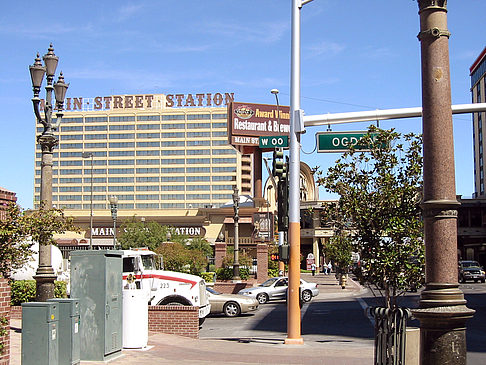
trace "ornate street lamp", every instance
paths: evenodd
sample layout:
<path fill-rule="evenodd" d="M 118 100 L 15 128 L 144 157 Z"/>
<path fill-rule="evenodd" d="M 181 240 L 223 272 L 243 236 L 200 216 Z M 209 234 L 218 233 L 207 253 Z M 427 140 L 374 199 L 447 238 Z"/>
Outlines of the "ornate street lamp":
<path fill-rule="evenodd" d="M 232 196 L 233 200 L 234 216 L 234 251 L 233 274 L 233 280 L 240 280 L 239 269 L 239 222 L 238 224 L 239 218 L 239 199 L 238 190 L 237 186 L 234 186 L 234 191 Z"/>
<path fill-rule="evenodd" d="M 91 160 L 90 184 L 90 244 L 89 246 L 91 251 L 92 249 L 92 243 L 93 223 L 93 160 L 94 154 L 91 152 L 83 152 L 82 157 L 85 158 L 90 158 Z"/>
<path fill-rule="evenodd" d="M 42 153 L 41 170 L 40 209 L 52 209 L 52 181 L 53 149 L 58 144 L 58 140 L 54 133 L 62 119 L 64 99 L 69 85 L 64 82 L 64 78 L 61 71 L 57 82 L 53 84 L 54 77 L 58 62 L 58 57 L 54 54 L 54 50 L 51 43 L 47 54 L 43 56 L 44 66 L 38 53 L 33 65 L 29 66 L 34 94 L 32 101 L 37 122 L 42 124 L 43 128 L 42 132 L 37 138 L 37 142 L 40 144 Z M 39 265 L 34 277 L 36 281 L 36 300 L 42 302 L 54 297 L 54 282 L 56 276 L 51 265 L 51 245 L 46 242 L 39 242 Z M 47 76 L 46 95 L 44 109 L 44 115 L 41 114 L 41 100 L 39 97 L 43 79 L 45 73 Z M 54 90 L 56 102 L 55 106 L 52 105 L 52 93 Z M 56 111 L 56 120 L 54 124 L 52 118 L 54 108 Z"/>
<path fill-rule="evenodd" d="M 116 230 L 117 212 L 117 208 L 118 198 L 113 195 L 109 197 L 109 200 L 111 209 L 111 213 L 113 221 L 113 248 L 115 249 L 119 248 L 117 247 L 116 234 Z"/>

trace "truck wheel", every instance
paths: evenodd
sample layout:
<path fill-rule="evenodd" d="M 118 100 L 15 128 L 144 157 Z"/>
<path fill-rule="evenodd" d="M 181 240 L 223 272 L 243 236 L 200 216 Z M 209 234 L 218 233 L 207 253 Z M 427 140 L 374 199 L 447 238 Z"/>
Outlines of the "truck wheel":
<path fill-rule="evenodd" d="M 224 314 L 228 317 L 234 317 L 238 316 L 241 312 L 241 309 L 239 305 L 235 302 L 228 302 L 224 304 L 223 310 Z"/>

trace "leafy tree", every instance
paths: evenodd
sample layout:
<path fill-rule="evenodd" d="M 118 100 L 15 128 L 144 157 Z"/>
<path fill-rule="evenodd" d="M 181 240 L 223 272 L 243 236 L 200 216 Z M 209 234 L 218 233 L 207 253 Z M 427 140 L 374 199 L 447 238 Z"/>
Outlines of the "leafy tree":
<path fill-rule="evenodd" d="M 343 154 L 328 171 L 327 176 L 321 176 L 317 182 L 331 192 L 340 195 L 337 203 L 329 207 L 330 216 L 339 217 L 334 222 L 338 229 L 352 228 L 354 249 L 361 254 L 361 264 L 356 273 L 359 279 L 383 298 L 385 308 L 397 308 L 397 298 L 406 291 L 420 287 L 424 280 L 424 258 L 423 229 L 419 204 L 422 183 L 422 170 L 421 137 L 413 134 L 401 135 L 393 130 L 388 131 L 370 127 L 367 135 L 362 138 L 360 145 L 369 147 L 371 152 L 365 152 L 352 148 Z"/>
<path fill-rule="evenodd" d="M 6 207 L 5 214 L 5 219 L 0 220 L 0 274 L 4 277 L 9 277 L 12 270 L 21 268 L 31 257 L 34 253 L 31 248 L 35 240 L 41 244 L 57 244 L 52 236 L 56 233 L 63 233 L 66 231 L 79 231 L 79 229 L 73 225 L 73 218 L 65 216 L 62 209 L 53 208 L 47 209 L 42 202 L 39 210 L 31 211 L 23 211 L 17 204 L 11 203 Z M 30 236 L 31 240 L 27 240 Z"/>
<path fill-rule="evenodd" d="M 164 267 L 167 270 L 190 273 L 198 275 L 203 271 L 206 266 L 208 261 L 205 255 L 202 251 L 195 249 L 189 249 L 187 245 L 179 242 L 165 242 L 155 249 L 155 252 L 163 257 Z"/>
<path fill-rule="evenodd" d="M 168 240 L 167 235 L 169 233 L 174 236 L 172 227 L 166 226 L 162 226 L 156 222 L 152 221 L 146 222 L 140 220 L 133 216 L 122 224 L 121 227 L 122 234 L 118 239 L 118 243 L 120 244 L 122 249 L 127 249 L 139 247 L 146 247 L 152 250 L 154 250 Z"/>
<path fill-rule="evenodd" d="M 188 243 L 188 248 L 191 250 L 198 250 L 203 253 L 206 257 L 212 257 L 213 255 L 213 250 L 210 244 L 205 238 L 201 237 L 195 237 L 191 239 L 190 239 Z"/>
<path fill-rule="evenodd" d="M 347 274 L 352 263 L 353 238 L 345 231 L 340 231 L 335 235 L 331 238 L 329 244 L 326 245 L 324 249 L 325 255 L 328 260 L 331 260 L 338 269 L 338 273 Z"/>

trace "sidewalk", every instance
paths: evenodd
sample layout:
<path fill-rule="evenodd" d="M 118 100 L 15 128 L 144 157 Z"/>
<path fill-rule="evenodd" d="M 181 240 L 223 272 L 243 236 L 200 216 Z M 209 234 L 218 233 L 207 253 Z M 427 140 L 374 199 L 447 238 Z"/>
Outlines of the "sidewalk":
<path fill-rule="evenodd" d="M 346 365 L 373 364 L 373 345 L 367 346 L 329 341 L 325 336 L 319 341 L 307 342 L 304 335 L 304 345 L 284 345 L 284 338 L 278 338 L 270 340 L 260 341 L 256 339 L 250 340 L 234 341 L 198 339 L 192 339 L 173 335 L 149 333 L 149 348 L 145 350 L 122 350 L 122 356 L 109 362 L 109 364 L 120 365 L 147 364 L 209 364 L 213 365 L 224 364 L 232 365 L 241 364 L 303 364 L 307 365 L 318 364 Z M 317 283 L 320 291 L 319 299 L 329 299 L 351 297 L 360 294 L 364 289 L 358 284 L 349 278 L 345 290 L 340 287 L 334 275 L 317 274 L 313 276 L 304 272 L 301 276 L 304 280 Z M 21 349 L 21 320 L 11 320 L 11 365 L 20 365 Z M 102 362 L 88 362 L 82 361 L 81 364 L 105 364 Z"/>

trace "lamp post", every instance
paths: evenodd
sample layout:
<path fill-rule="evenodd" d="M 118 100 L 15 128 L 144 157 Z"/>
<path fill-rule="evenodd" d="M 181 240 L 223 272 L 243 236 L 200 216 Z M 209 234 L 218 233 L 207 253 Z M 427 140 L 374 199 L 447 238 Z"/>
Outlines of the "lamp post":
<path fill-rule="evenodd" d="M 91 160 L 90 181 L 90 243 L 89 247 L 91 251 L 93 246 L 92 243 L 93 223 L 93 160 L 94 154 L 91 152 L 83 152 L 82 157 L 85 158 L 90 158 Z"/>
<path fill-rule="evenodd" d="M 240 280 L 239 269 L 239 211 L 239 200 L 238 189 L 236 185 L 232 196 L 233 200 L 234 216 L 234 251 L 233 274 L 233 280 Z"/>
<path fill-rule="evenodd" d="M 64 78 L 61 71 L 57 82 L 53 84 L 53 82 L 59 58 L 54 54 L 54 50 L 51 43 L 48 52 L 43 56 L 44 66 L 38 53 L 33 65 L 29 66 L 33 89 L 33 107 L 37 122 L 42 124 L 43 128 L 42 132 L 37 138 L 37 142 L 40 144 L 42 153 L 41 172 L 40 209 L 52 209 L 52 177 L 53 155 L 54 147 L 58 144 L 58 140 L 54 133 L 62 119 L 64 98 L 69 85 L 64 82 Z M 36 300 L 42 302 L 54 297 L 54 282 L 56 276 L 51 265 L 51 245 L 47 242 L 39 242 L 39 265 L 34 278 L 36 281 Z M 44 115 L 41 114 L 41 100 L 39 97 L 44 74 L 47 75 L 46 95 L 44 109 Z M 54 91 L 56 102 L 55 106 L 52 105 L 52 92 Z M 57 110 L 55 114 L 56 122 L 52 121 L 54 109 Z"/>
<path fill-rule="evenodd" d="M 113 226 L 114 230 L 113 235 L 113 245 L 114 249 L 117 249 L 116 234 L 116 228 L 117 212 L 117 208 L 118 198 L 115 196 L 113 195 L 109 197 L 109 200 L 111 209 L 111 213 L 113 221 Z"/>

